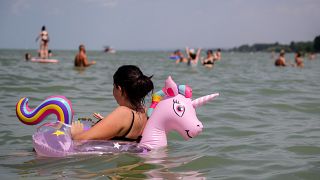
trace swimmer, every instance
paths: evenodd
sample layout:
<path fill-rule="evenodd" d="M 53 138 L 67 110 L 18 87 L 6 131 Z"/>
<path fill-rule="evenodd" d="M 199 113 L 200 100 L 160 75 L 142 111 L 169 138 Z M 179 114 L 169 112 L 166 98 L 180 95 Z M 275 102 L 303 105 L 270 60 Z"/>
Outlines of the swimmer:
<path fill-rule="evenodd" d="M 52 57 L 53 55 L 51 50 L 48 50 L 48 57 Z"/>
<path fill-rule="evenodd" d="M 316 54 L 313 52 L 311 52 L 308 57 L 309 60 L 315 60 L 316 58 Z"/>
<path fill-rule="evenodd" d="M 75 67 L 87 67 L 91 65 L 96 64 L 96 62 L 95 61 L 91 61 L 89 62 L 87 58 L 85 46 L 82 43 L 79 47 L 79 51 L 77 55 L 76 54 L 74 63 Z"/>
<path fill-rule="evenodd" d="M 176 59 L 176 63 L 175 61 L 176 64 L 182 63 L 186 63 L 188 62 L 187 58 L 185 58 L 183 54 L 180 50 L 177 50 L 173 52 L 170 56 L 170 58 L 172 58 Z"/>
<path fill-rule="evenodd" d="M 25 60 L 27 61 L 31 60 L 32 56 L 31 58 L 31 54 L 27 53 L 25 55 Z"/>
<path fill-rule="evenodd" d="M 202 48 L 198 48 L 197 52 L 196 54 L 195 49 L 190 49 L 187 47 L 186 46 L 186 51 L 188 63 L 188 65 L 195 66 L 197 65 L 200 57 L 201 49 Z"/>
<path fill-rule="evenodd" d="M 202 65 L 208 68 L 212 68 L 214 65 L 215 58 L 213 54 L 213 51 L 211 50 L 207 50 L 207 57 L 203 60 L 201 61 Z"/>
<path fill-rule="evenodd" d="M 221 49 L 220 48 L 218 49 L 217 50 L 214 54 L 214 61 L 217 61 L 221 60 Z"/>
<path fill-rule="evenodd" d="M 124 65 L 117 70 L 113 76 L 113 95 L 119 106 L 115 109 L 109 115 L 105 117 L 91 128 L 85 132 L 83 124 L 77 121 L 71 124 L 71 135 L 74 140 L 121 140 L 126 141 L 139 142 L 143 131 L 147 121 L 146 109 L 144 105 L 144 97 L 152 91 L 154 87 L 150 77 L 144 75 L 138 67 L 131 65 Z M 101 118 L 102 117 L 95 113 L 95 117 Z"/>
<path fill-rule="evenodd" d="M 281 51 L 278 58 L 277 58 L 275 62 L 275 66 L 287 66 L 285 58 L 285 52 L 283 51 Z"/>
<path fill-rule="evenodd" d="M 297 67 L 303 68 L 304 66 L 303 58 L 301 57 L 301 53 L 300 52 L 296 52 L 295 57 L 295 62 Z"/>

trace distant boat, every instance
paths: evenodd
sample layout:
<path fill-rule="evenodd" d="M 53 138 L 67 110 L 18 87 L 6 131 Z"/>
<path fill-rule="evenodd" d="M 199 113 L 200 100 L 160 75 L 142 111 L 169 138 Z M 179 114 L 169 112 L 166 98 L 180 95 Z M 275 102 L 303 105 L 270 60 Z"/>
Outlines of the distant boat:
<path fill-rule="evenodd" d="M 116 50 L 109 46 L 105 46 L 104 48 L 104 52 L 107 53 L 116 53 Z"/>

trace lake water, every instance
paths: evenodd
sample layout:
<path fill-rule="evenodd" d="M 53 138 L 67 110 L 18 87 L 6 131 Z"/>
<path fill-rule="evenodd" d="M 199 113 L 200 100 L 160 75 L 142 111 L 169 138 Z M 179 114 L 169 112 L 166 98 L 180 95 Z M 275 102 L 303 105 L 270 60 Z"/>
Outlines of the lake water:
<path fill-rule="evenodd" d="M 177 64 L 167 59 L 169 52 L 161 51 L 120 51 L 115 54 L 107 54 L 96 51 L 88 51 L 88 57 L 97 61 L 97 64 L 84 70 L 73 68 L 73 61 L 76 51 L 54 51 L 54 58 L 61 60 L 59 64 L 46 64 L 24 62 L 24 50 L 0 50 L 0 169 L 1 179 L 77 179 L 81 178 L 100 179 L 124 178 L 133 179 L 150 179 L 154 178 L 171 179 L 304 179 L 320 179 L 320 57 L 313 61 L 305 59 L 305 69 L 291 67 L 281 68 L 275 67 L 269 53 L 223 53 L 221 61 L 215 64 L 214 69 L 207 69 L 201 66 L 189 67 L 185 64 Z M 15 106 L 20 97 L 30 97 L 29 106 L 34 107 L 50 95 L 64 95 L 72 101 L 75 114 L 74 118 L 90 116 L 92 112 L 99 112 L 105 116 L 117 106 L 112 94 L 112 77 L 117 68 L 124 64 L 138 65 L 146 75 L 152 75 L 156 91 L 163 87 L 165 80 L 170 74 L 178 84 L 187 84 L 193 88 L 193 98 L 219 91 L 220 97 L 196 110 L 204 126 L 204 130 L 200 135 L 187 142 L 177 133 L 169 133 L 168 147 L 164 150 L 152 152 L 144 156 L 129 154 L 82 156 L 59 158 L 49 158 L 37 157 L 32 150 L 32 135 L 37 127 L 23 125 L 15 116 Z M 292 60 L 294 54 L 287 54 L 286 57 Z M 149 105 L 150 96 L 145 104 Z"/>

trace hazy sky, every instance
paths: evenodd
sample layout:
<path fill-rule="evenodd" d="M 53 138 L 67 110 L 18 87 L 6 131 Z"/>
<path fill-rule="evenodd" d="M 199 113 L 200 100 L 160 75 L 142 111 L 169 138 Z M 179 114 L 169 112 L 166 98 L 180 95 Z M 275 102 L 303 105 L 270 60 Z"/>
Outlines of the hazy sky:
<path fill-rule="evenodd" d="M 237 46 L 243 44 L 264 43 L 289 43 L 293 41 L 313 41 L 314 37 L 320 34 L 320 0 L 187 0 L 0 0 L 0 48 L 37 49 L 39 44 L 34 41 L 41 29 L 42 25 L 46 25 L 51 40 L 49 45 L 51 49 L 76 49 L 80 43 L 84 43 L 88 49 L 100 50 L 106 45 L 110 45 L 117 49 L 127 50 L 173 49 L 188 46 L 192 47 L 213 48 L 219 47 L 226 48 Z"/>

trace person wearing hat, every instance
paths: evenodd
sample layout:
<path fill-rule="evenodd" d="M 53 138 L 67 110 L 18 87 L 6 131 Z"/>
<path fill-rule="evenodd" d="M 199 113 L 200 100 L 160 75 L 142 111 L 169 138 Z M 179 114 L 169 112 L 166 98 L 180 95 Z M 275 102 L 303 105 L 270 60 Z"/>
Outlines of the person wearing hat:
<path fill-rule="evenodd" d="M 186 52 L 188 60 L 188 65 L 195 66 L 198 64 L 198 61 L 200 57 L 201 49 L 202 48 L 198 48 L 197 52 L 196 53 L 195 49 L 186 47 Z"/>

